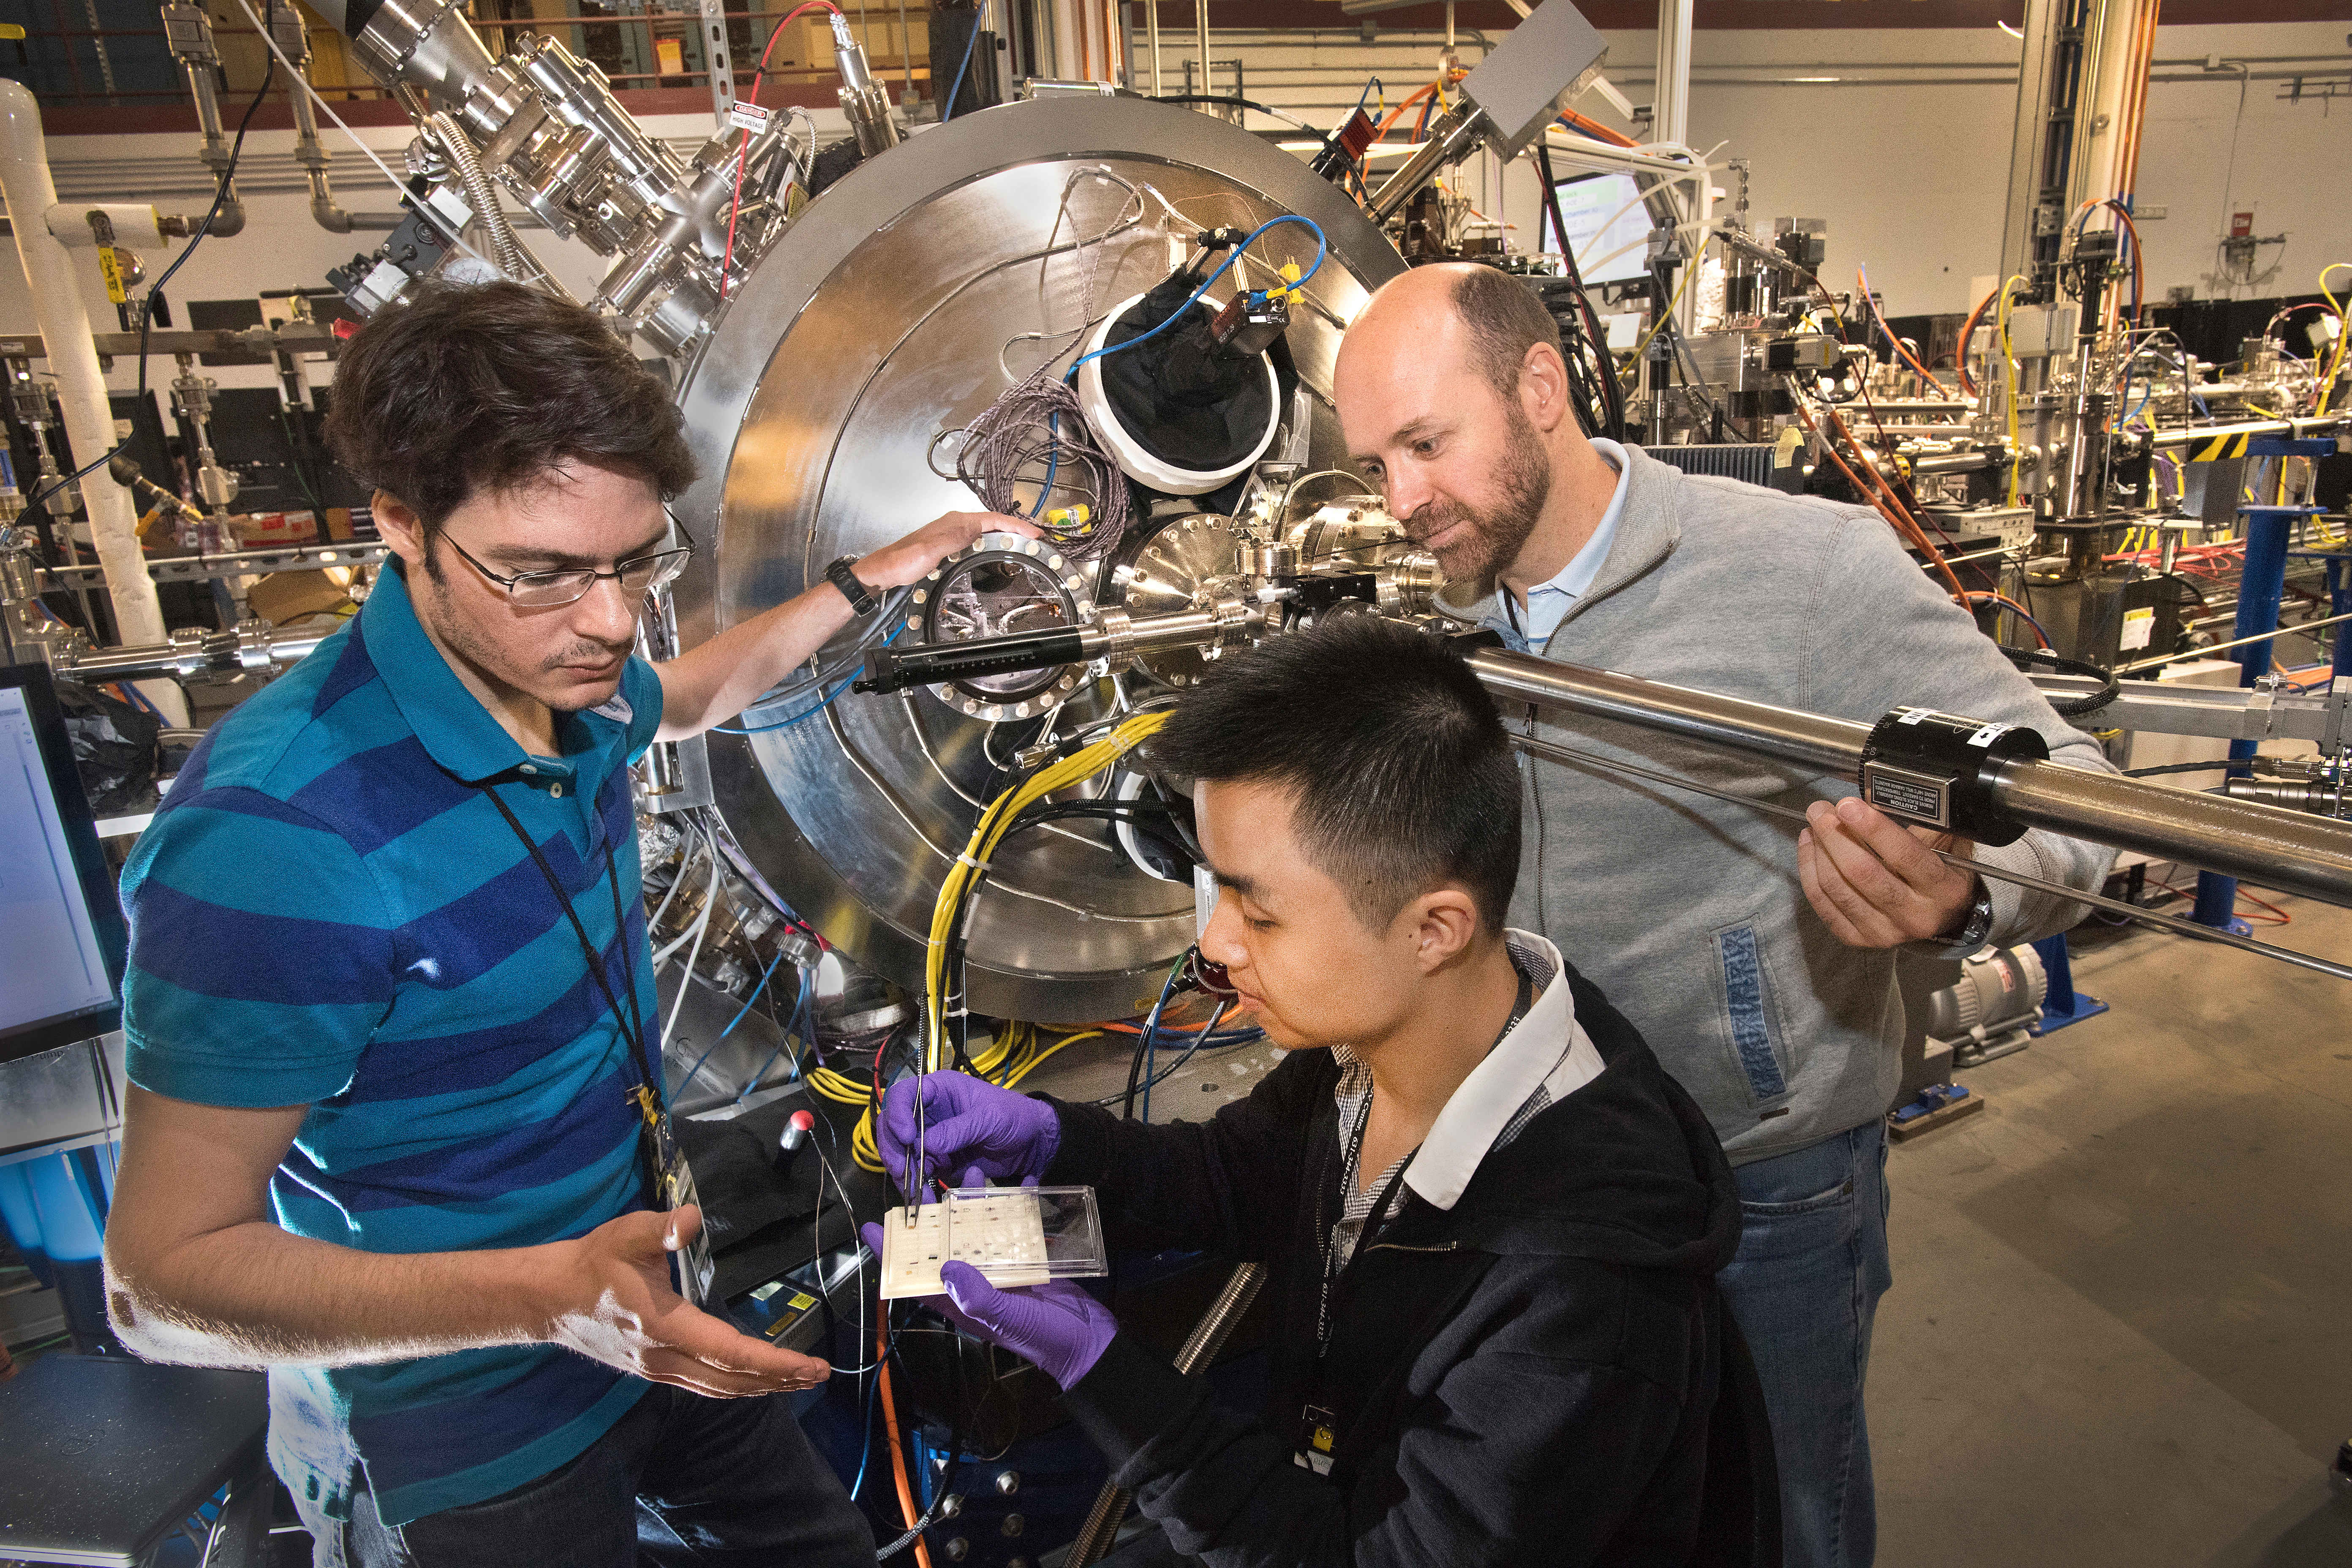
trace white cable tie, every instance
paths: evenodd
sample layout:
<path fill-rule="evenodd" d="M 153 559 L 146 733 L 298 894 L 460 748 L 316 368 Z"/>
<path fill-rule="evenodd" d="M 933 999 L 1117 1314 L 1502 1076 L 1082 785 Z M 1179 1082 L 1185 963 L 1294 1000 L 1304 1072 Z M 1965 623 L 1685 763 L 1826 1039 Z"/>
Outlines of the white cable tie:
<path fill-rule="evenodd" d="M 988 868 L 990 862 L 987 858 L 975 859 L 966 854 L 960 853 L 955 858 L 957 863 L 977 870 L 983 870 Z"/>

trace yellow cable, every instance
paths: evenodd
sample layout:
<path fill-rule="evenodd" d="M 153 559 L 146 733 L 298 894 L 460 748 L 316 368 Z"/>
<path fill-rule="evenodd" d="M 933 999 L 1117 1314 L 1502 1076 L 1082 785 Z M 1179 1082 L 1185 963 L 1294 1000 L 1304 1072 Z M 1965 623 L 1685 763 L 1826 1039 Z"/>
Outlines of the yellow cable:
<path fill-rule="evenodd" d="M 1087 1030 L 1067 1037 L 1025 1063 L 1007 1079 L 1005 1088 L 1014 1087 L 1032 1071 L 1048 1058 L 1070 1045 L 1095 1038 L 1107 1037 L 1104 1030 Z"/>
<path fill-rule="evenodd" d="M 1699 270 L 1699 264 L 1711 235 L 1702 238 L 1698 250 L 1693 257 L 1664 312 L 1637 343 L 1632 353 L 1628 366 L 1628 371 L 1636 371 L 1641 363 L 1643 351 L 1672 317 L 1680 300 Z"/>
<path fill-rule="evenodd" d="M 2013 275 L 2002 285 L 1997 315 L 1997 335 L 2003 355 L 2007 399 L 2007 440 L 2011 460 L 2006 506 L 2013 508 L 2016 504 L 2021 467 L 2019 448 L 2019 374 L 2009 328 L 2011 290 L 2027 280 L 2023 275 Z"/>
<path fill-rule="evenodd" d="M 2319 289 L 2336 313 L 2338 322 L 2336 339 L 2322 384 L 2315 414 L 2325 415 L 2346 354 L 2347 340 L 2352 340 L 2352 320 L 2347 320 L 2347 302 L 2329 290 L 2326 280 L 2329 274 L 2340 268 L 2352 272 L 2352 262 L 2336 262 L 2324 268 L 2316 279 Z"/>
<path fill-rule="evenodd" d="M 1038 771 L 1026 781 L 1005 791 L 983 810 L 965 847 L 942 881 L 927 942 L 923 1046 L 920 1055 L 924 1070 L 938 1070 L 942 1064 L 945 1030 L 946 961 L 956 911 L 978 871 L 985 866 L 1020 813 L 1047 795 L 1068 789 L 1106 770 L 1165 723 L 1168 714 L 1161 710 L 1129 717 L 1104 738 Z"/>

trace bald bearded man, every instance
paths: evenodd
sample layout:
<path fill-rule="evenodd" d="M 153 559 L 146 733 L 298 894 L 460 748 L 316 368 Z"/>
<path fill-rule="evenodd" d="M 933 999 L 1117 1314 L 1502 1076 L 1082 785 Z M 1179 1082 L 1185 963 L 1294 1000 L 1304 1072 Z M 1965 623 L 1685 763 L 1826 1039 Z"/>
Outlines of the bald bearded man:
<path fill-rule="evenodd" d="M 1806 826 L 1614 772 L 1522 760 L 1528 830 L 1511 922 L 1549 938 L 1620 1006 L 1709 1117 L 1737 1170 L 1745 1225 L 1736 1262 L 1719 1277 L 1762 1374 L 1780 1466 L 1788 1563 L 1842 1567 L 1872 1562 L 1876 1525 L 1862 1397 L 1874 1305 L 1888 1286 L 1883 1121 L 1898 1088 L 1905 1018 L 1894 973 L 1897 948 L 1956 956 L 2066 929 L 2083 908 L 1952 868 L 1928 851 L 1933 839 L 1866 806 L 1844 781 L 1685 743 L 1618 723 L 1506 712 L 1519 731 L 1806 812 Z M 1486 267 L 1451 264 L 1414 269 L 1382 288 L 1348 331 L 1335 372 L 1334 397 L 1353 460 L 1449 577 L 1446 610 L 1525 652 L 1869 723 L 1903 702 L 2034 728 L 2065 763 L 2105 769 L 2097 743 L 2070 728 L 1905 552 L 1875 512 L 1681 471 L 1577 426 L 1556 323 L 1521 282 Z M 2113 853 L 2037 831 L 2004 847 L 1958 846 L 1979 863 L 2095 889 Z"/>

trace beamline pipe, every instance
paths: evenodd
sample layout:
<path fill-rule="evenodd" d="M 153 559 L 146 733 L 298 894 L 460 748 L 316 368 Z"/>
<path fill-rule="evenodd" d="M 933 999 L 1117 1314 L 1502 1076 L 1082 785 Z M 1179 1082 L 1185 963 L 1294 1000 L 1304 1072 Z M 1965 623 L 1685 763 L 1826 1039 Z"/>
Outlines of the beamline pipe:
<path fill-rule="evenodd" d="M 1988 782 L 1998 806 L 2027 826 L 2211 869 L 2336 904 L 2352 906 L 2352 826 L 2280 808 L 2178 790 L 2052 762 L 2018 760 L 2003 763 Z M 1712 746 L 1787 763 L 1853 782 L 1858 780 L 1872 726 L 1491 648 L 1473 651 L 1468 661 L 1490 693 L 1498 699 L 1622 722 Z"/>

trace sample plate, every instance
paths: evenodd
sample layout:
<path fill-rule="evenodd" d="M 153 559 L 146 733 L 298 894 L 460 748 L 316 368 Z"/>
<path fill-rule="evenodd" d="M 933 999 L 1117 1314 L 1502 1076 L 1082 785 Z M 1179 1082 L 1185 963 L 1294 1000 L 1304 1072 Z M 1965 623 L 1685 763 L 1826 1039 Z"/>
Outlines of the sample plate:
<path fill-rule="evenodd" d="M 885 1214 L 880 1295 L 884 1300 L 943 1294 L 940 1268 L 950 1259 L 963 1261 L 982 1271 L 993 1285 L 1005 1289 L 1042 1284 L 1053 1278 L 1039 1202 L 1034 1193 L 1013 1188 L 1000 1194 L 958 1197 L 920 1206 L 911 1226 L 904 1207 Z"/>

